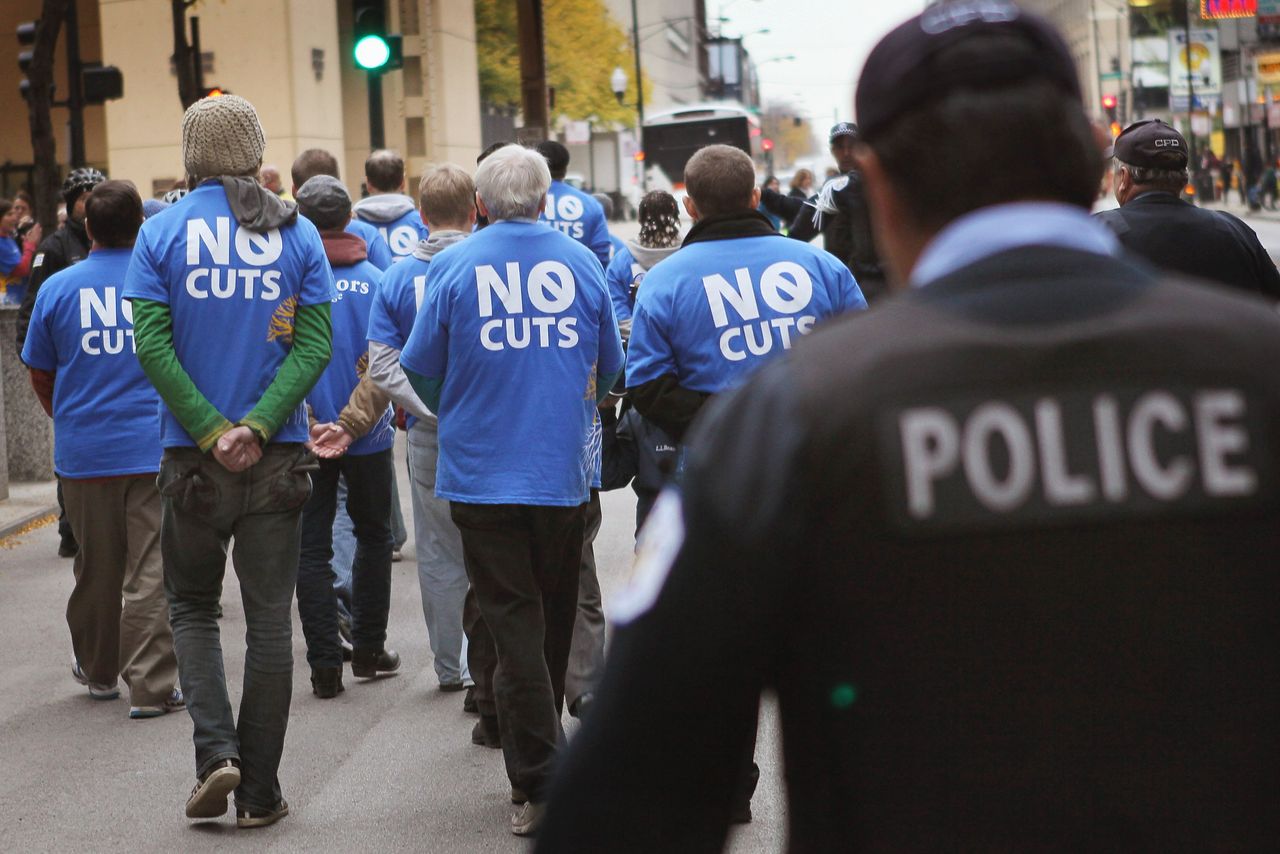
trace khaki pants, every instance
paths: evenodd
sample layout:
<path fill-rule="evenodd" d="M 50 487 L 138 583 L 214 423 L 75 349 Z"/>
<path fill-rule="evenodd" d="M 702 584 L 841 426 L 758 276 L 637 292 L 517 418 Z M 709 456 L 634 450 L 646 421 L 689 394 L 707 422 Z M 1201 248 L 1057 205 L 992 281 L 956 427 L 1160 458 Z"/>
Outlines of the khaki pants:
<path fill-rule="evenodd" d="M 80 548 L 74 562 L 75 585 L 66 610 L 75 654 L 87 678 L 94 683 L 114 684 L 119 675 L 129 688 L 132 706 L 161 705 L 176 685 L 178 674 L 164 591 L 162 561 L 158 545 L 161 510 L 161 501 L 154 474 L 101 480 L 62 479 L 67 514 Z"/>

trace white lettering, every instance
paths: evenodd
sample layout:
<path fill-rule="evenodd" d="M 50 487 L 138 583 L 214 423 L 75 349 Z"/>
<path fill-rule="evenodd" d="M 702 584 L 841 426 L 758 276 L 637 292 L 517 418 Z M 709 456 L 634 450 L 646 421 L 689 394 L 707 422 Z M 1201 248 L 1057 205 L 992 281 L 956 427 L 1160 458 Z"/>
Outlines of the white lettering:
<path fill-rule="evenodd" d="M 186 289 L 188 294 L 194 298 L 199 299 L 207 299 L 209 295 L 208 291 L 203 291 L 197 288 L 196 284 L 201 278 L 208 279 L 211 271 L 204 268 L 197 268 L 189 272 L 186 281 Z"/>
<path fill-rule="evenodd" d="M 415 309 L 420 310 L 424 299 L 425 293 L 426 277 L 424 273 L 423 275 L 414 276 L 413 282 L 415 293 Z"/>
<path fill-rule="evenodd" d="M 1120 502 L 1128 496 L 1127 476 L 1125 466 L 1121 426 L 1117 403 L 1111 396 L 1103 395 L 1096 399 L 1093 406 L 1102 493 L 1111 502 Z"/>
<path fill-rule="evenodd" d="M 266 266 L 275 262 L 280 258 L 283 250 L 283 242 L 278 229 L 271 229 L 264 233 L 258 233 L 245 228 L 238 228 L 235 234 L 236 253 L 243 262 L 258 267 Z"/>
<path fill-rule="evenodd" d="M 1049 503 L 1063 506 L 1089 503 L 1094 498 L 1095 489 L 1090 479 L 1083 475 L 1074 475 L 1069 472 L 1060 405 L 1056 401 L 1046 398 L 1038 401 L 1035 406 L 1035 418 L 1045 498 Z"/>
<path fill-rule="evenodd" d="M 955 470 L 959 456 L 959 432 L 954 419 L 945 411 L 935 408 L 924 408 L 905 411 L 900 418 L 900 432 L 905 463 L 909 512 L 916 518 L 925 518 L 933 514 L 935 507 L 933 482 Z"/>
<path fill-rule="evenodd" d="M 796 314 L 808 306 L 811 300 L 813 290 L 811 277 L 803 267 L 795 262 L 781 261 L 770 265 L 762 274 L 760 286 L 761 295 L 765 303 L 776 311 L 786 314 Z"/>
<path fill-rule="evenodd" d="M 1154 445 L 1154 433 L 1157 422 L 1170 432 L 1181 432 L 1187 425 L 1187 415 L 1178 400 L 1167 392 L 1154 391 L 1146 394 L 1136 403 L 1130 416 L 1128 428 L 1128 451 L 1136 479 L 1151 496 L 1164 501 L 1172 501 L 1185 493 L 1193 475 L 1193 464 L 1184 457 L 1173 458 L 1164 468 L 1157 457 Z"/>
<path fill-rule="evenodd" d="M 191 266 L 201 263 L 201 245 L 208 249 L 213 263 L 223 265 L 230 264 L 230 220 L 227 216 L 215 218 L 216 234 L 204 219 L 188 219 L 187 224 L 186 263 Z"/>
<path fill-rule="evenodd" d="M 1007 512 L 1025 501 L 1033 485 L 1035 470 L 1034 451 L 1030 432 L 1016 410 L 1004 403 L 992 402 L 981 405 L 969 419 L 964 432 L 963 445 L 963 463 L 967 478 L 976 497 L 993 512 Z M 998 479 L 992 467 L 990 455 L 991 440 L 998 433 L 1008 451 L 1009 469 L 1003 481 Z"/>
<path fill-rule="evenodd" d="M 723 356 L 730 361 L 741 361 L 746 359 L 746 352 L 734 349 L 729 345 L 733 338 L 742 338 L 742 330 L 739 328 L 731 328 L 726 330 L 721 336 L 720 341 L 720 348 Z"/>
<path fill-rule="evenodd" d="M 1239 419 L 1245 414 L 1244 396 L 1238 390 L 1215 390 L 1202 392 L 1196 396 L 1194 403 L 1195 419 L 1203 484 L 1207 494 L 1218 496 L 1241 496 L 1253 494 L 1257 487 L 1257 474 L 1248 467 L 1231 467 L 1226 460 L 1227 455 L 1247 452 L 1249 444 L 1248 433 L 1237 423 L 1228 423 L 1227 419 Z"/>
<path fill-rule="evenodd" d="M 562 336 L 558 346 L 563 349 L 571 349 L 577 346 L 580 340 L 576 330 L 576 324 L 577 318 L 573 317 L 567 317 L 558 319 L 557 326 L 557 330 Z"/>
<path fill-rule="evenodd" d="M 707 296 L 715 326 L 719 328 L 729 325 L 729 321 L 725 305 L 726 300 L 743 320 L 756 320 L 760 315 L 748 269 L 744 267 L 735 270 L 736 288 L 722 276 L 717 274 L 703 278 L 703 285 Z"/>
<path fill-rule="evenodd" d="M 281 295 L 281 290 L 279 284 L 281 277 L 281 272 L 277 270 L 267 270 L 262 273 L 262 282 L 263 288 L 260 298 L 268 302 L 277 300 Z"/>
<path fill-rule="evenodd" d="M 576 291 L 576 284 L 570 268 L 554 259 L 541 262 L 534 266 L 529 275 L 528 287 L 529 299 L 533 306 L 540 311 L 550 314 L 561 313 L 573 303 Z"/>
<path fill-rule="evenodd" d="M 503 344 L 498 341 L 494 341 L 492 337 L 492 332 L 496 330 L 501 329 L 503 321 L 500 319 L 494 319 L 484 323 L 481 328 L 481 342 L 485 349 L 494 352 L 499 352 L 503 350 Z"/>
<path fill-rule="evenodd" d="M 82 329 L 88 329 L 93 327 L 93 320 L 95 316 L 102 325 L 112 327 L 117 326 L 117 312 L 114 286 L 105 288 L 101 298 L 93 288 L 81 288 L 79 292 L 80 322 Z"/>
<path fill-rule="evenodd" d="M 507 262 L 506 267 L 506 281 L 504 282 L 494 267 L 490 265 L 475 268 L 478 293 L 480 318 L 493 316 L 493 298 L 495 293 L 507 314 L 520 314 L 523 310 L 523 303 L 520 285 L 520 267 L 518 262 Z"/>
<path fill-rule="evenodd" d="M 210 292 L 213 297 L 221 299 L 231 298 L 234 294 L 236 289 L 235 279 L 238 270 L 234 269 L 223 270 L 214 268 L 210 273 Z M 223 278 L 224 271 L 227 274 L 225 284 Z"/>

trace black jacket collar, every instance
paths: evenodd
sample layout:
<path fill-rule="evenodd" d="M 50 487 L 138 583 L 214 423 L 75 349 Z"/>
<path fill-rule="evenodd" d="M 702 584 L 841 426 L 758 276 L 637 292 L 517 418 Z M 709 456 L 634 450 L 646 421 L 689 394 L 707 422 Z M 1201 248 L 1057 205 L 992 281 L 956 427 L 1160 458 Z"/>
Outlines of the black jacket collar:
<path fill-rule="evenodd" d="M 717 215 L 699 219 L 691 229 L 682 243 L 682 247 L 701 242 L 749 237 L 770 236 L 781 236 L 764 214 L 755 210 Z"/>

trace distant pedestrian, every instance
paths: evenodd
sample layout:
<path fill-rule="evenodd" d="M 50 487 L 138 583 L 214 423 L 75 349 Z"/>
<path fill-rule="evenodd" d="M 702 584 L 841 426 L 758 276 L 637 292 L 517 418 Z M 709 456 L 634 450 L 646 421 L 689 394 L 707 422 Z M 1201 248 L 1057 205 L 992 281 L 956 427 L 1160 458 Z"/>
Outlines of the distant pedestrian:
<path fill-rule="evenodd" d="M 597 256 L 560 231 L 535 222 L 553 181 L 541 154 L 515 145 L 494 152 L 476 171 L 477 203 L 490 226 L 432 258 L 428 291 L 400 361 L 418 396 L 439 416 L 440 447 L 436 494 L 451 501 L 452 518 L 461 531 L 467 572 L 497 650 L 495 693 L 502 748 L 514 797 L 526 801 L 512 818 L 512 833 L 531 835 L 540 822 L 549 774 L 563 734 L 560 723 L 566 669 L 575 618 L 586 509 L 600 446 L 595 407 L 622 370 L 622 352 Z"/>
<path fill-rule="evenodd" d="M 43 236 L 32 259 L 23 300 L 16 319 L 16 343 L 19 354 L 23 351 L 27 328 L 35 300 L 45 279 L 77 263 L 87 257 L 91 243 L 84 229 L 84 206 L 86 194 L 107 177 L 95 168 L 76 168 L 71 171 L 63 182 L 61 195 L 66 207 L 66 215 L 54 233 Z M 62 488 L 59 482 L 58 492 L 60 545 L 57 553 L 62 557 L 73 557 L 79 548 L 66 515 Z"/>
<path fill-rule="evenodd" d="M 458 166 L 447 163 L 424 174 L 419 185 L 419 208 L 430 235 L 418 244 L 410 256 L 389 270 L 375 297 L 368 322 L 369 376 L 406 414 L 417 564 L 421 602 L 439 688 L 445 692 L 459 691 L 474 684 L 467 663 L 467 641 L 463 628 L 464 602 L 468 588 L 461 536 L 450 515 L 449 502 L 436 494 L 439 443 L 437 419 L 412 388 L 400 364 L 401 353 L 428 292 L 432 259 L 440 252 L 471 236 L 476 216 L 475 187 L 470 175 Z M 491 694 L 485 694 L 483 704 L 473 696 L 478 712 L 497 717 Z"/>
<path fill-rule="evenodd" d="M 630 335 L 633 311 L 637 290 L 646 273 L 658 263 L 672 255 L 680 246 L 680 218 L 676 200 L 671 194 L 661 190 L 653 190 L 641 199 L 638 211 L 640 232 L 637 239 L 627 241 L 624 246 L 614 257 L 606 271 L 606 281 L 621 336 L 625 344 Z"/>
<path fill-rule="evenodd" d="M 312 474 L 312 493 L 302 512 L 301 553 L 297 585 L 298 610 L 306 639 L 314 695 L 325 700 L 342 692 L 343 651 L 339 639 L 337 602 L 334 589 L 333 538 L 340 475 L 346 480 L 347 496 L 343 510 L 352 521 L 356 544 L 352 569 L 352 676 L 370 678 L 400 669 L 399 654 L 385 647 L 391 590 L 391 515 L 394 430 L 388 396 L 368 380 L 368 315 L 382 279 L 382 272 L 367 260 L 367 246 L 361 238 L 344 230 L 352 209 L 351 197 L 338 179 L 323 175 L 310 178 L 296 193 L 299 212 L 318 228 L 335 281 L 336 297 L 331 310 L 333 341 L 331 362 L 306 397 L 315 422 L 310 431 L 313 449 L 320 457 L 319 470 Z"/>
<path fill-rule="evenodd" d="M 140 232 L 125 282 L 125 297 L 132 301 L 138 360 L 162 398 L 160 491 L 164 501 L 161 538 L 170 615 L 183 686 L 194 726 L 197 782 L 185 807 L 189 818 L 215 818 L 227 812 L 227 795 L 234 789 L 238 827 L 257 827 L 274 823 L 289 812 L 277 777 L 288 722 L 293 676 L 291 624 L 299 555 L 300 513 L 311 492 L 310 474 L 318 465 L 306 447 L 308 425 L 303 401 L 331 359 L 330 303 L 336 297 L 333 275 L 316 227 L 256 181 L 266 141 L 254 107 L 236 95 L 198 100 L 183 116 L 182 157 L 191 190 L 182 202 L 147 220 Z M 232 716 L 217 621 L 228 546 L 234 536 L 233 558 L 247 621 L 244 681 L 238 721 Z"/>
<path fill-rule="evenodd" d="M 814 175 L 812 171 L 806 168 L 800 168 L 791 179 L 788 195 L 803 201 L 809 198 L 812 194 L 814 182 Z"/>
<path fill-rule="evenodd" d="M 428 232 L 411 198 L 405 194 L 405 166 L 403 158 L 394 151 L 383 149 L 372 152 L 365 162 L 366 183 L 371 195 L 356 202 L 353 208 L 354 217 L 373 226 L 388 244 L 395 260 L 399 261 L 409 256 L 420 241 L 427 238 Z"/>
<path fill-rule="evenodd" d="M 259 183 L 265 188 L 272 192 L 285 201 L 292 201 L 293 197 L 284 187 L 279 168 L 273 164 L 263 165 L 259 173 Z"/>
<path fill-rule="evenodd" d="M 25 294 L 27 277 L 41 237 L 41 230 L 38 223 L 25 232 L 20 231 L 23 213 L 17 199 L 11 200 L 0 198 L 0 304 L 20 305 Z"/>
<path fill-rule="evenodd" d="M 538 215 L 539 220 L 564 233 L 592 251 L 598 259 L 603 270 L 608 265 L 610 258 L 610 241 L 604 213 L 599 203 L 588 194 L 564 182 L 571 156 L 565 146 L 553 140 L 546 140 L 538 144 L 537 150 L 546 159 L 552 179 L 545 207 Z"/>
<path fill-rule="evenodd" d="M 1231 213 L 1193 206 L 1179 197 L 1187 179 L 1187 142 L 1179 131 L 1158 119 L 1131 124 L 1115 141 L 1114 194 L 1122 207 L 1097 214 L 1097 218 L 1111 228 L 1125 248 L 1166 270 L 1251 291 L 1280 302 L 1280 273 L 1252 229 Z"/>
<path fill-rule="evenodd" d="M 302 151 L 291 166 L 292 192 L 295 196 L 301 186 L 312 177 L 319 175 L 326 175 L 341 180 L 338 162 L 334 155 L 323 149 L 313 148 Z M 357 218 L 352 218 L 346 226 L 346 230 L 359 236 L 366 241 L 368 248 L 368 260 L 380 269 L 386 271 L 394 261 L 394 256 L 387 242 L 374 226 Z"/>
<path fill-rule="evenodd" d="M 155 482 L 161 456 L 157 395 L 134 356 L 130 306 L 123 299 L 123 287 L 136 236 L 143 219 L 141 199 L 131 182 L 107 181 L 86 194 L 84 226 L 92 244 L 87 259 L 46 279 L 36 300 L 22 355 L 43 408 L 54 418 L 55 468 L 63 486 L 69 522 L 80 546 L 74 560 L 75 585 L 66 609 L 75 657 L 71 674 L 98 700 L 118 698 L 117 677 L 122 677 L 130 692 L 130 718 L 156 717 L 184 707 L 164 591 L 160 548 L 161 498 Z"/>

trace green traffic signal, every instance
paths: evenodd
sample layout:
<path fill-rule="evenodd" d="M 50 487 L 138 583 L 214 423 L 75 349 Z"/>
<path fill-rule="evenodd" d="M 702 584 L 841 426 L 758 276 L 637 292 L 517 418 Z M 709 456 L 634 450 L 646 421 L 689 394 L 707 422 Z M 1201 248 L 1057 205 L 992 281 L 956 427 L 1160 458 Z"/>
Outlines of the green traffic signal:
<path fill-rule="evenodd" d="M 391 47 L 383 36 L 375 34 L 369 34 L 359 39 L 355 44 L 353 53 L 356 64 L 361 68 L 367 70 L 377 70 L 385 67 L 391 58 Z"/>

